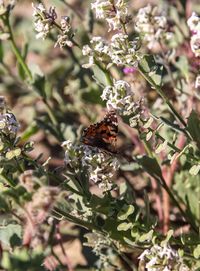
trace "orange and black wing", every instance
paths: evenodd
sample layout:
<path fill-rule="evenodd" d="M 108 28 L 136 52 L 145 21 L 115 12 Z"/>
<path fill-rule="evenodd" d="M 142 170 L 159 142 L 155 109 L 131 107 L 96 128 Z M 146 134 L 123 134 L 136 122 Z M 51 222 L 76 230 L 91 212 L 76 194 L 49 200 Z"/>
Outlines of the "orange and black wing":
<path fill-rule="evenodd" d="M 89 126 L 88 128 L 84 129 L 82 137 L 82 142 L 87 145 L 89 145 L 95 147 L 102 148 L 109 151 L 113 151 L 114 148 L 116 143 L 118 130 L 118 122 L 116 114 L 114 111 L 109 111 L 106 115 L 102 121 L 95 124 Z"/>

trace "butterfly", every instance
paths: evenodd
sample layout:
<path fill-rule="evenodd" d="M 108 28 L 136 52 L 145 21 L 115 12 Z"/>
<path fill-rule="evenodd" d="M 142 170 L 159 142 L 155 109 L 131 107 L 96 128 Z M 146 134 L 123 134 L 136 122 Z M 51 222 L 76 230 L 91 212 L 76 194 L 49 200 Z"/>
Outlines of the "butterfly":
<path fill-rule="evenodd" d="M 103 120 L 97 123 L 91 125 L 83 130 L 82 138 L 82 142 L 87 145 L 98 148 L 103 149 L 110 152 L 114 152 L 116 144 L 118 131 L 118 120 L 116 114 L 114 110 L 111 110 L 107 112 L 107 113 L 103 119 Z"/>

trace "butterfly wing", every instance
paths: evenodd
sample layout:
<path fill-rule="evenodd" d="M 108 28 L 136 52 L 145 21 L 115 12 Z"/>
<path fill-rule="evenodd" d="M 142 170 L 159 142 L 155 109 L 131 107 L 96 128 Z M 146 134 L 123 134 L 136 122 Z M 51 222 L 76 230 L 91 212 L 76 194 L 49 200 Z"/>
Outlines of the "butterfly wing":
<path fill-rule="evenodd" d="M 116 114 L 114 111 L 109 111 L 101 122 L 91 125 L 83 131 L 82 142 L 87 145 L 89 145 L 95 147 L 102 148 L 106 150 L 111 151 L 115 148 L 117 138 L 118 128 L 118 122 Z"/>

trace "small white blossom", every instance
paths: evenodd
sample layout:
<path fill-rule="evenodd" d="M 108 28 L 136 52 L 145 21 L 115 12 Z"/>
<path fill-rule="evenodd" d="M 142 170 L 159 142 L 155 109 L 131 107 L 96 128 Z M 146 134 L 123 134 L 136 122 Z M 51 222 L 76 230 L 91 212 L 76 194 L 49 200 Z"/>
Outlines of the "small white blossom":
<path fill-rule="evenodd" d="M 116 64 L 117 65 L 130 65 L 134 67 L 137 67 L 139 56 L 136 52 L 137 51 L 138 43 L 138 39 L 131 41 L 128 40 L 128 36 L 124 34 L 120 33 L 119 33 L 117 34 L 116 34 L 112 37 L 110 47 L 110 55 L 112 62 Z"/>
<path fill-rule="evenodd" d="M 183 260 L 179 255 L 177 251 L 173 249 L 168 245 L 163 246 L 155 245 L 150 248 L 151 249 L 147 249 L 139 256 L 140 262 L 141 263 L 143 263 L 147 271 L 181 271 L 186 270 L 184 271 L 189 271 L 189 268 L 185 265 L 183 264 Z"/>
<path fill-rule="evenodd" d="M 120 0 L 116 1 L 110 0 L 106 1 L 102 0 L 96 0 L 95 2 L 91 4 L 91 7 L 94 11 L 95 9 L 96 16 L 97 18 L 104 19 L 108 22 L 109 26 L 109 31 L 112 30 L 117 30 L 121 29 L 122 25 L 123 24 L 127 23 L 129 19 L 128 12 L 127 4 L 125 0 Z"/>
<path fill-rule="evenodd" d="M 41 38 L 44 39 L 46 38 L 49 33 L 49 32 L 53 25 L 53 23 L 57 17 L 57 15 L 54 7 L 53 6 L 49 8 L 49 11 L 47 11 L 43 5 L 41 3 L 36 6 L 32 3 L 33 11 L 34 23 L 35 31 L 39 33 L 36 36 L 37 39 Z"/>
<path fill-rule="evenodd" d="M 200 32 L 198 32 L 198 34 L 193 35 L 191 38 L 191 39 L 190 43 L 192 52 L 193 52 L 196 57 L 200 57 Z"/>
<path fill-rule="evenodd" d="M 192 34 L 191 37 L 190 43 L 192 52 L 194 53 L 195 57 L 200 57 L 200 16 L 198 16 L 194 11 L 191 16 L 188 20 L 187 23 L 189 27 Z"/>
<path fill-rule="evenodd" d="M 109 154 L 100 150 L 100 149 L 86 145 L 75 145 L 70 141 L 65 141 L 62 145 L 66 151 L 65 154 L 65 163 L 78 171 L 82 167 L 86 168 L 88 174 L 89 180 L 90 180 L 98 184 L 99 187 L 103 189 L 103 191 L 107 191 L 111 189 L 113 185 L 112 179 L 116 171 L 119 167 L 119 163 L 117 159 Z"/>
<path fill-rule="evenodd" d="M 103 191 L 107 191 L 111 189 L 113 185 L 112 180 L 114 174 L 119 167 L 119 163 L 117 159 L 112 157 L 104 152 L 103 152 L 97 148 L 90 147 L 90 146 L 85 145 L 83 146 L 84 154 L 82 157 L 82 165 L 86 167 L 87 167 L 89 175 L 90 180 L 91 180 L 96 183 L 98 183 L 99 187 L 103 189 Z"/>
<path fill-rule="evenodd" d="M 199 74 L 196 78 L 195 83 L 195 87 L 196 89 L 200 88 L 200 76 Z"/>
<path fill-rule="evenodd" d="M 191 32 L 192 30 L 193 34 L 200 32 L 200 16 L 198 16 L 194 11 L 187 21 L 188 26 Z"/>
<path fill-rule="evenodd" d="M 157 42 L 162 40 L 167 41 L 173 38 L 173 33 L 168 31 L 168 26 L 166 17 L 161 15 L 157 14 L 157 7 L 152 7 L 151 5 L 147 5 L 146 7 L 139 9 L 138 13 L 135 20 L 135 30 L 143 35 L 143 40 L 147 42 L 148 49 L 152 49 L 156 42 Z"/>
<path fill-rule="evenodd" d="M 83 46 L 82 52 L 84 56 L 85 55 L 89 56 L 89 63 L 83 65 L 84 68 L 88 68 L 94 65 L 95 61 L 95 58 L 102 62 L 106 61 L 106 59 L 109 59 L 109 53 L 110 51 L 109 46 L 106 42 L 102 37 L 93 37 L 90 42 L 90 46 L 88 45 Z"/>
<path fill-rule="evenodd" d="M 104 89 L 102 94 L 101 97 L 103 100 L 107 101 L 107 108 L 109 109 L 114 108 L 120 114 L 124 115 L 128 115 L 133 114 L 137 107 L 137 102 L 134 101 L 134 94 L 131 89 L 130 85 L 126 82 L 122 80 L 120 80 L 115 82 L 113 86 L 108 86 Z"/>

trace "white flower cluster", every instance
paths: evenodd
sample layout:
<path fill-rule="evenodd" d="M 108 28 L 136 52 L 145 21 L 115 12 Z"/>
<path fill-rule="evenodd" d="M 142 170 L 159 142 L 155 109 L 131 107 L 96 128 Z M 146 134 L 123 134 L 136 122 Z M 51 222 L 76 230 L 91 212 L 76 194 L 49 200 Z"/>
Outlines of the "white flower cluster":
<path fill-rule="evenodd" d="M 55 47 L 59 46 L 61 49 L 66 46 L 71 47 L 73 46 L 73 44 L 71 40 L 70 41 L 71 27 L 70 18 L 68 16 L 64 16 L 63 18 L 62 16 L 61 23 L 61 30 L 62 32 L 59 36 L 58 34 L 57 40 L 54 47 Z"/>
<path fill-rule="evenodd" d="M 130 19 L 130 16 L 128 16 L 127 1 L 128 0 L 96 0 L 95 2 L 91 4 L 91 7 L 94 11 L 95 9 L 96 16 L 97 18 L 104 19 L 108 22 L 109 26 L 109 31 L 112 30 L 117 30 L 121 29 L 122 25 L 127 23 Z"/>
<path fill-rule="evenodd" d="M 36 6 L 32 3 L 33 8 L 33 12 L 34 22 L 35 31 L 38 32 L 36 36 L 37 39 L 41 38 L 44 40 L 47 36 L 52 28 L 56 25 L 56 27 L 58 27 L 57 23 L 55 21 L 57 18 L 57 14 L 54 6 L 50 6 L 49 11 L 46 10 L 44 6 L 41 3 Z M 70 18 L 67 16 L 63 16 L 61 19 L 60 26 L 60 30 L 61 34 L 57 36 L 57 40 L 54 47 L 60 46 L 61 50 L 64 46 L 72 47 L 73 43 L 70 39 L 73 35 L 72 31 L 71 30 Z"/>
<path fill-rule="evenodd" d="M 168 26 L 166 17 L 161 15 L 157 14 L 157 7 L 152 7 L 151 5 L 147 5 L 146 7 L 139 9 L 138 13 L 135 19 L 135 30 L 139 33 L 143 35 L 143 40 L 147 42 L 147 45 L 149 49 L 153 49 L 151 48 L 159 41 L 167 41 L 173 38 L 173 34 L 172 32 L 168 32 Z"/>
<path fill-rule="evenodd" d="M 2 15 L 6 13 L 8 11 L 12 10 L 14 7 L 16 3 L 16 0 L 6 0 L 8 1 L 4 0 L 0 0 L 0 15 Z"/>
<path fill-rule="evenodd" d="M 112 37 L 110 47 L 110 55 L 112 62 L 116 64 L 117 65 L 128 65 L 136 67 L 139 59 L 139 57 L 137 53 L 138 45 L 138 39 L 132 40 L 134 41 L 129 41 L 128 37 L 129 36 L 121 33 L 117 33 L 119 34 L 116 34 Z"/>
<path fill-rule="evenodd" d="M 119 113 L 117 114 L 126 115 L 130 115 L 134 113 L 134 112 L 140 108 L 138 108 L 139 104 L 138 101 L 135 101 L 134 93 L 132 92 L 131 87 L 128 83 L 122 80 L 119 80 L 114 82 L 113 86 L 108 86 L 104 89 L 102 94 L 101 97 L 103 100 L 107 101 L 107 108 L 109 109 L 113 108 Z"/>
<path fill-rule="evenodd" d="M 84 147 L 83 145 L 84 154 L 81 160 L 82 160 L 82 165 L 86 167 L 88 171 L 89 175 L 89 179 L 96 183 L 98 183 L 98 186 L 103 189 L 104 192 L 107 191 L 111 190 L 112 186 L 113 186 L 112 179 L 115 173 L 119 167 L 119 163 L 117 159 L 112 157 L 108 154 L 104 152 L 103 152 L 97 148 L 90 147 L 85 145 Z"/>
<path fill-rule="evenodd" d="M 104 152 L 97 148 L 84 145 L 73 145 L 71 141 L 67 140 L 61 145 L 66 149 L 65 156 L 65 161 L 66 165 L 70 165 L 74 169 L 80 170 L 81 167 L 86 167 L 88 175 L 90 180 L 98 184 L 99 187 L 103 189 L 103 191 L 108 191 L 112 188 L 113 184 L 112 182 L 112 178 L 114 174 L 119 167 L 119 163 L 117 159 L 110 156 L 108 153 Z"/>
<path fill-rule="evenodd" d="M 192 52 L 193 52 L 196 57 L 200 57 L 200 16 L 198 16 L 194 11 L 191 16 L 188 20 L 187 23 L 192 34 L 191 37 L 190 43 Z"/>
<path fill-rule="evenodd" d="M 117 65 L 126 65 L 135 66 L 136 68 L 138 61 L 139 57 L 137 52 L 138 44 L 138 38 L 133 41 L 129 41 L 127 35 L 120 33 L 117 34 L 113 35 L 110 43 L 106 42 L 102 37 L 93 37 L 91 41 L 90 42 L 91 46 L 87 45 L 84 46 L 82 51 L 83 55 L 85 55 L 89 56 L 89 63 L 84 65 L 83 66 L 83 67 L 88 68 L 92 66 L 95 62 L 95 59 L 101 62 L 107 62 L 110 64 L 114 63 Z"/>
<path fill-rule="evenodd" d="M 173 249 L 168 245 L 163 246 L 155 245 L 149 249 L 147 249 L 139 256 L 140 262 L 144 264 L 145 270 L 150 271 L 189 271 L 189 268 L 183 264 L 183 260 L 182 259 L 179 255 L 177 251 Z"/>
<path fill-rule="evenodd" d="M 0 114 L 0 132 L 4 132 L 3 133 L 12 137 L 15 137 L 17 133 L 20 126 L 15 117 L 14 114 L 10 113 L 4 113 Z"/>
<path fill-rule="evenodd" d="M 49 11 L 47 11 L 43 5 L 43 4 L 39 3 L 36 7 L 32 2 L 33 12 L 34 21 L 35 31 L 39 33 L 36 36 L 37 39 L 41 38 L 44 39 L 46 38 L 50 31 L 57 16 L 55 9 L 53 6 L 49 8 Z"/>
<path fill-rule="evenodd" d="M 109 46 L 106 42 L 102 37 L 93 37 L 90 41 L 91 47 L 88 45 L 83 46 L 82 52 L 84 56 L 89 56 L 89 63 L 83 65 L 84 68 L 88 68 L 94 65 L 95 61 L 95 58 L 102 62 L 109 58 L 109 54 L 110 50 Z"/>

